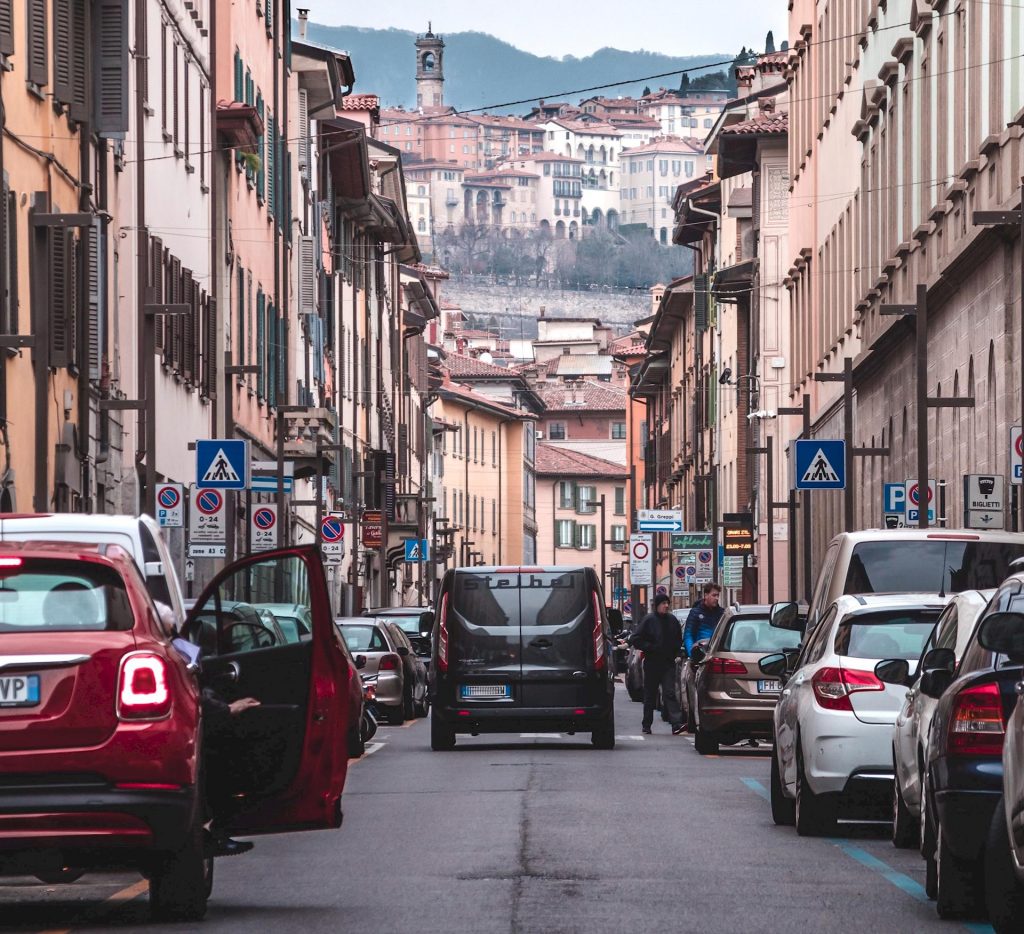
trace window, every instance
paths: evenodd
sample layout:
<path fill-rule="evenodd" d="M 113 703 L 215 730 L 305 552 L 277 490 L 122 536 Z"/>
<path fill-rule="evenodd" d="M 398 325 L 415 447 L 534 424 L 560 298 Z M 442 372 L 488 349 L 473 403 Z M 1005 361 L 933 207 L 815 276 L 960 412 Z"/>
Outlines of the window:
<path fill-rule="evenodd" d="M 549 440 L 566 440 L 566 433 L 565 424 L 560 422 L 553 422 L 548 424 L 548 436 Z"/>
<path fill-rule="evenodd" d="M 574 508 L 575 502 L 575 486 L 573 482 L 564 480 L 559 482 L 559 506 L 563 509 L 570 509 Z"/>
<path fill-rule="evenodd" d="M 596 526 L 592 525 L 584 525 L 578 524 L 576 527 L 576 548 L 580 550 L 594 550 L 596 547 Z"/>
<path fill-rule="evenodd" d="M 597 508 L 597 494 L 596 487 L 587 485 L 581 485 L 577 487 L 577 512 L 580 514 L 593 514 Z"/>
<path fill-rule="evenodd" d="M 555 537 L 556 547 L 563 548 L 572 548 L 575 544 L 575 530 L 576 524 L 574 520 L 557 520 L 555 524 Z"/>
<path fill-rule="evenodd" d="M 610 542 L 610 546 L 612 550 L 619 552 L 625 551 L 626 537 L 626 531 L 627 527 L 624 525 L 612 525 L 610 529 L 611 533 Z"/>
<path fill-rule="evenodd" d="M 614 515 L 625 515 L 625 487 L 619 486 L 614 487 Z"/>
<path fill-rule="evenodd" d="M 617 421 L 612 423 L 611 428 L 611 438 L 614 440 L 625 440 L 627 436 L 626 433 L 626 423 Z"/>

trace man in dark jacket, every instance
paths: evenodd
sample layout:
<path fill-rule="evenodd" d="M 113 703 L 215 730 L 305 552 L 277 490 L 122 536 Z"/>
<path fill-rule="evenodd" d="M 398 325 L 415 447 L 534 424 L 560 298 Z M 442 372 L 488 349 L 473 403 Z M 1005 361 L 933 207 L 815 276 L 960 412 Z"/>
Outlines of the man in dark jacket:
<path fill-rule="evenodd" d="M 692 607 L 686 620 L 684 632 L 684 643 L 687 656 L 691 654 L 693 645 L 701 640 L 710 638 L 722 616 L 724 611 L 719 603 L 721 592 L 721 586 L 713 581 L 703 585 L 703 598 Z"/>
<path fill-rule="evenodd" d="M 631 644 L 643 652 L 643 679 L 644 697 L 642 733 L 651 734 L 654 711 L 657 706 L 659 687 L 661 692 L 663 705 L 668 714 L 673 734 L 677 735 L 683 731 L 681 711 L 676 694 L 675 664 L 682 651 L 682 631 L 679 622 L 669 609 L 670 601 L 668 595 L 660 594 L 654 598 L 654 611 L 646 616 L 630 640 Z"/>

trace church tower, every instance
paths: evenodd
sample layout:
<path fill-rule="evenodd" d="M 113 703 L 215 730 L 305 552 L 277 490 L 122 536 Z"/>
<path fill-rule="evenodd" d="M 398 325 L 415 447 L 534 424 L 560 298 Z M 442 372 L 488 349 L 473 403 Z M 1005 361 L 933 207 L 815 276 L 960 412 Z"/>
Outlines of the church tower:
<path fill-rule="evenodd" d="M 418 108 L 443 107 L 443 57 L 444 43 L 441 37 L 433 35 L 432 24 L 428 24 L 428 30 L 426 34 L 417 38 L 415 43 L 417 63 L 416 79 Z"/>

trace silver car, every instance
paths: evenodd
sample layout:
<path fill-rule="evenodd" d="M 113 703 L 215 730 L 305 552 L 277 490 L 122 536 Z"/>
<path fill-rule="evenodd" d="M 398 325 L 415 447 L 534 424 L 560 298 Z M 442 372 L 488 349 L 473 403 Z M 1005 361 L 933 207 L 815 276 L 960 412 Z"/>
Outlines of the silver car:
<path fill-rule="evenodd" d="M 362 617 L 336 619 L 336 623 L 353 656 L 364 656 L 367 662 L 360 672 L 364 679 L 376 676 L 376 702 L 391 724 L 400 725 L 407 719 L 426 715 L 428 706 L 426 667 L 416 655 L 407 637 L 397 625 L 382 619 L 374 620 Z"/>
<path fill-rule="evenodd" d="M 916 677 L 908 675 L 899 684 L 910 683 L 904 702 L 897 716 L 893 734 L 893 759 L 895 766 L 892 839 L 895 847 L 910 848 L 918 844 L 921 797 L 921 764 L 928 761 L 927 742 L 931 721 L 938 701 L 919 690 Z M 971 590 L 955 595 L 939 618 L 935 631 L 926 644 L 921 659 L 934 648 L 952 650 L 957 665 L 975 629 L 980 615 L 994 594 L 994 590 Z M 887 676 L 884 663 L 876 668 L 876 673 L 885 681 Z M 915 673 L 920 674 L 922 668 L 920 660 Z"/>

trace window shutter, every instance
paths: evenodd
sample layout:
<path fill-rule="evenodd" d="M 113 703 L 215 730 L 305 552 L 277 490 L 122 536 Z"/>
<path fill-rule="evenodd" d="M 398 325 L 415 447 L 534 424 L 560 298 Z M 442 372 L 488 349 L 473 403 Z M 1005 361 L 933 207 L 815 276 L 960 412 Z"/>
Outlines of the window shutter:
<path fill-rule="evenodd" d="M 70 103 L 72 96 L 72 49 L 74 44 L 72 21 L 72 0 L 53 0 L 53 87 L 56 100 L 64 104 Z M 85 6 L 80 3 L 76 6 Z"/>
<path fill-rule="evenodd" d="M 265 19 L 266 32 L 268 36 L 272 36 L 274 29 L 274 18 L 273 11 L 276 0 L 266 0 L 264 13 Z"/>
<path fill-rule="evenodd" d="M 150 241 L 150 282 L 151 288 L 150 301 L 155 304 L 163 303 L 163 254 L 162 241 L 158 238 L 152 237 Z M 163 325 L 158 319 L 155 323 L 155 350 L 163 350 Z"/>
<path fill-rule="evenodd" d="M 217 302 L 215 298 L 211 296 L 207 298 L 207 317 L 204 344 L 206 383 L 206 396 L 212 399 L 218 397 L 217 384 L 219 371 L 218 362 L 219 351 L 218 344 Z"/>
<path fill-rule="evenodd" d="M 268 189 L 267 194 L 267 211 L 273 217 L 276 212 L 276 194 L 277 190 L 276 179 L 276 161 L 275 157 L 276 143 L 274 116 L 268 111 L 265 133 L 266 144 L 265 148 L 266 176 Z"/>
<path fill-rule="evenodd" d="M 304 89 L 300 89 L 298 93 L 298 129 L 299 139 L 298 143 L 299 163 L 299 169 L 308 186 L 310 182 L 310 123 L 308 113 L 308 92 Z"/>
<path fill-rule="evenodd" d="M 106 245 L 101 223 L 97 220 L 85 232 L 85 247 L 87 255 L 87 267 L 88 279 L 87 292 L 86 339 L 84 344 L 88 352 L 88 377 L 91 381 L 98 382 L 102 375 L 102 364 L 106 339 L 106 323 L 104 293 L 105 289 L 105 265 Z"/>
<path fill-rule="evenodd" d="M 27 64 L 28 81 L 43 87 L 48 83 L 47 52 L 47 0 L 27 0 L 26 6 Z"/>
<path fill-rule="evenodd" d="M 695 325 L 698 332 L 705 330 L 708 326 L 708 307 L 709 303 L 708 288 L 708 276 L 704 274 L 694 275 L 693 283 L 694 293 Z"/>
<path fill-rule="evenodd" d="M 14 55 L 14 33 L 13 0 L 0 0 L 0 55 Z"/>
<path fill-rule="evenodd" d="M 257 396 L 262 401 L 266 396 L 266 385 L 268 373 L 267 368 L 266 337 L 265 298 L 261 288 L 257 294 L 256 313 L 257 335 L 256 333 L 257 362 L 260 367 L 257 378 Z"/>
<path fill-rule="evenodd" d="M 49 228 L 50 292 L 50 354 L 49 365 L 53 367 L 67 367 L 71 359 L 72 332 L 69 326 L 68 315 L 69 309 L 68 278 L 71 261 L 67 251 L 69 243 L 66 230 L 59 228 Z"/>
<path fill-rule="evenodd" d="M 7 334 L 17 334 L 17 329 L 12 323 L 12 305 L 11 274 L 15 259 L 12 263 L 11 230 L 14 213 L 7 184 L 3 183 L 2 202 L 0 202 L 0 278 L 0 328 L 0 332 Z"/>
<path fill-rule="evenodd" d="M 90 62 L 91 37 L 89 28 L 87 4 L 80 2 L 72 2 L 71 86 L 70 113 L 71 118 L 78 121 L 89 120 L 91 99 Z"/>
<path fill-rule="evenodd" d="M 174 372 L 180 373 L 182 366 L 182 333 L 183 329 L 181 316 L 175 315 L 164 316 L 170 321 L 171 366 Z M 170 286 L 173 293 L 169 298 L 170 303 L 176 304 L 183 302 L 183 285 L 181 263 L 177 257 L 172 257 Z"/>
<path fill-rule="evenodd" d="M 94 65 L 95 131 L 102 137 L 123 139 L 127 133 L 129 116 L 128 111 L 129 23 L 128 0 L 94 0 L 94 27 L 93 34 Z"/>
<path fill-rule="evenodd" d="M 260 164 L 256 178 L 256 190 L 258 202 L 263 203 L 265 195 L 266 161 L 264 157 L 265 143 L 265 135 L 261 134 L 258 138 L 257 146 L 257 150 L 260 156 Z M 257 97 L 256 107 L 261 123 L 265 126 L 265 106 L 261 92 Z"/>
<path fill-rule="evenodd" d="M 277 340 L 277 359 L 275 364 L 277 373 L 276 390 L 277 397 L 286 399 L 286 345 L 285 322 L 283 315 L 279 315 L 275 309 Z"/>
<path fill-rule="evenodd" d="M 245 271 L 240 267 L 238 272 L 237 303 L 237 332 L 235 362 L 241 365 L 245 364 L 248 354 L 246 326 L 245 291 Z"/>
<path fill-rule="evenodd" d="M 315 376 L 321 385 L 324 383 L 325 377 L 324 354 L 325 350 L 324 345 L 324 321 L 319 317 L 315 315 L 312 319 L 315 325 L 314 329 L 315 339 L 314 348 L 315 358 L 314 362 L 315 366 Z"/>
<path fill-rule="evenodd" d="M 234 99 L 237 103 L 242 101 L 244 92 L 243 87 L 243 68 L 242 61 L 239 50 L 236 48 L 234 55 Z"/>
<path fill-rule="evenodd" d="M 316 255 L 314 238 L 310 236 L 301 236 L 299 246 L 299 257 L 298 269 L 299 281 L 298 285 L 300 314 L 316 314 Z"/>
<path fill-rule="evenodd" d="M 182 290 L 181 303 L 191 306 L 191 310 L 181 317 L 181 369 L 184 380 L 192 381 L 194 370 L 194 352 L 196 336 L 196 331 L 194 319 L 195 302 L 193 292 L 194 284 L 191 270 L 185 269 L 182 273 Z"/>

